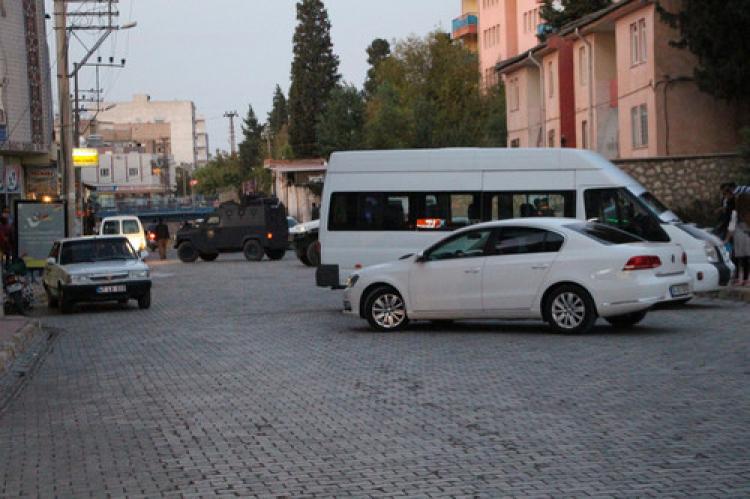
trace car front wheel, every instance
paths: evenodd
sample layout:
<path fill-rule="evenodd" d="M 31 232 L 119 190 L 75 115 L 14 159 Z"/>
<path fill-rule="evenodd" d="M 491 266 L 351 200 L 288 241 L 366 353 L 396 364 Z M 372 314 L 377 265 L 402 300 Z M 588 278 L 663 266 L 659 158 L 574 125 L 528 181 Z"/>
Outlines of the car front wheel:
<path fill-rule="evenodd" d="M 585 333 L 591 330 L 597 318 L 597 314 L 593 300 L 583 288 L 573 285 L 562 285 L 552 290 L 545 300 L 543 307 L 543 314 L 545 319 L 553 329 L 559 332 L 572 334 Z"/>
<path fill-rule="evenodd" d="M 406 311 L 405 303 L 402 297 L 395 289 L 385 286 L 376 289 L 368 295 L 365 305 L 365 311 L 368 322 L 372 328 L 378 331 L 396 331 L 401 329 L 407 325 L 409 321 Z"/>
<path fill-rule="evenodd" d="M 148 292 L 138 298 L 138 305 L 140 309 L 146 309 L 150 308 L 151 302 L 151 293 L 149 290 Z"/>
<path fill-rule="evenodd" d="M 647 310 L 643 310 L 645 311 L 641 311 L 622 315 L 609 317 L 605 318 L 606 321 L 610 323 L 614 327 L 623 328 L 630 327 L 634 326 L 643 320 L 647 314 Z"/>
<path fill-rule="evenodd" d="M 58 290 L 58 295 L 57 300 L 59 309 L 62 314 L 68 314 L 72 312 L 74 303 L 66 297 L 63 287 L 59 285 Z"/>

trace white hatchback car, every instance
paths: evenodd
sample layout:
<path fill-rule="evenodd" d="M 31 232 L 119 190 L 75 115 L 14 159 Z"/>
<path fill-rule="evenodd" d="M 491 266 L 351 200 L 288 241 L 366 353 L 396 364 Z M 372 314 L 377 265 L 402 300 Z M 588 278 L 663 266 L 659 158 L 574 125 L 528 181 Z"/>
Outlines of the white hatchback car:
<path fill-rule="evenodd" d="M 144 253 L 138 254 L 124 236 L 90 236 L 59 240 L 54 243 L 43 273 L 43 285 L 47 295 L 49 308 L 58 307 L 62 313 L 69 313 L 77 302 L 89 302 L 116 301 L 124 304 L 131 299 L 137 300 L 140 309 L 149 308 L 151 303 L 151 283 L 149 267 L 141 260 Z"/>
<path fill-rule="evenodd" d="M 575 333 L 589 331 L 599 316 L 617 326 L 631 326 L 642 320 L 651 307 L 661 302 L 683 300 L 692 296 L 690 277 L 686 272 L 686 256 L 681 246 L 673 243 L 651 243 L 607 225 L 557 218 L 507 220 L 475 225 L 455 232 L 417 255 L 408 255 L 397 261 L 365 268 L 349 277 L 344 299 L 344 310 L 366 319 L 374 329 L 383 331 L 398 330 L 410 320 L 509 319 L 543 319 L 557 331 Z"/>

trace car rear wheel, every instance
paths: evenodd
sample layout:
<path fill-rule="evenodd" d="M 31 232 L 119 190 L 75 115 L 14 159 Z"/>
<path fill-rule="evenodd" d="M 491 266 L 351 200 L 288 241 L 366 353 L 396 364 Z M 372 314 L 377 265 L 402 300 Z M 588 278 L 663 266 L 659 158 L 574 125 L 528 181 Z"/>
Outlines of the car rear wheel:
<path fill-rule="evenodd" d="M 197 251 L 193 245 L 189 242 L 182 242 L 178 247 L 178 256 L 180 260 L 184 263 L 194 263 L 197 259 L 199 255 Z"/>
<path fill-rule="evenodd" d="M 316 241 L 308 245 L 306 252 L 306 257 L 309 262 L 309 266 L 318 267 L 320 264 L 321 260 L 319 248 L 319 243 Z"/>
<path fill-rule="evenodd" d="M 627 314 L 605 318 L 606 321 L 610 323 L 614 327 L 623 328 L 627 327 L 631 327 L 639 323 L 645 318 L 647 314 L 647 310 L 643 310 L 645 311 L 635 312 Z"/>
<path fill-rule="evenodd" d="M 63 287 L 59 285 L 58 290 L 58 303 L 59 311 L 63 314 L 68 314 L 72 312 L 74 303 L 66 297 Z"/>
<path fill-rule="evenodd" d="M 207 262 L 211 262 L 215 261 L 218 257 L 218 253 L 214 254 L 200 253 L 200 258 L 205 261 Z"/>
<path fill-rule="evenodd" d="M 268 258 L 272 260 L 278 260 L 282 259 L 285 255 L 286 251 L 285 249 L 267 249 L 266 248 L 265 253 Z"/>
<path fill-rule="evenodd" d="M 150 308 L 151 302 L 151 293 L 149 290 L 148 292 L 138 298 L 138 303 L 139 309 L 146 309 Z"/>
<path fill-rule="evenodd" d="M 248 261 L 261 261 L 263 257 L 264 253 L 263 247 L 261 245 L 257 240 L 250 240 L 245 243 L 243 248 L 243 252 L 245 257 Z"/>
<path fill-rule="evenodd" d="M 546 298 L 543 307 L 543 314 L 545 319 L 554 330 L 564 333 L 577 334 L 590 331 L 596 321 L 597 315 L 594 303 L 590 296 L 583 288 L 573 285 L 562 285 L 552 290 Z"/>
<path fill-rule="evenodd" d="M 385 286 L 376 289 L 368 295 L 365 305 L 365 312 L 368 322 L 372 328 L 378 331 L 396 331 L 401 329 L 407 325 L 409 321 L 406 311 L 404 299 L 401 296 L 395 289 Z"/>

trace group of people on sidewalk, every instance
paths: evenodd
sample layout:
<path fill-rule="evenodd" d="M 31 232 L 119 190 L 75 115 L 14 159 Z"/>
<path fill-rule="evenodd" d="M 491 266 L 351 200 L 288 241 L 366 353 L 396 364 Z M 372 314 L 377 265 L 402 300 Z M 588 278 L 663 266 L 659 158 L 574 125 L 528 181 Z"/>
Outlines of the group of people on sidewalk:
<path fill-rule="evenodd" d="M 738 286 L 750 286 L 750 219 L 750 186 L 738 186 L 733 183 L 726 183 L 721 186 L 722 198 L 722 205 L 720 209 L 720 221 L 716 232 L 724 241 L 736 267 L 736 273 L 734 277 L 734 284 Z"/>

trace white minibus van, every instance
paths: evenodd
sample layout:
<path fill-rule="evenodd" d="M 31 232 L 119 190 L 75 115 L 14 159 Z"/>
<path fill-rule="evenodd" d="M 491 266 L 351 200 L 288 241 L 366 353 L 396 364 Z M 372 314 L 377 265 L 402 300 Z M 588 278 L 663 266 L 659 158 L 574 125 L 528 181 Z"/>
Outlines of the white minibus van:
<path fill-rule="evenodd" d="M 651 241 L 662 242 L 672 241 L 682 245 L 688 256 L 688 265 L 695 291 L 710 291 L 728 285 L 732 268 L 719 240 L 695 227 L 682 224 L 637 181 L 594 152 L 576 149 L 489 149 L 456 149 L 369 151 L 333 153 L 328 166 L 323 193 L 320 224 L 321 264 L 316 273 L 317 286 L 340 288 L 351 273 L 360 268 L 397 259 L 404 255 L 422 250 L 442 237 L 445 232 L 482 221 L 535 216 L 570 217 L 607 223 Z"/>

